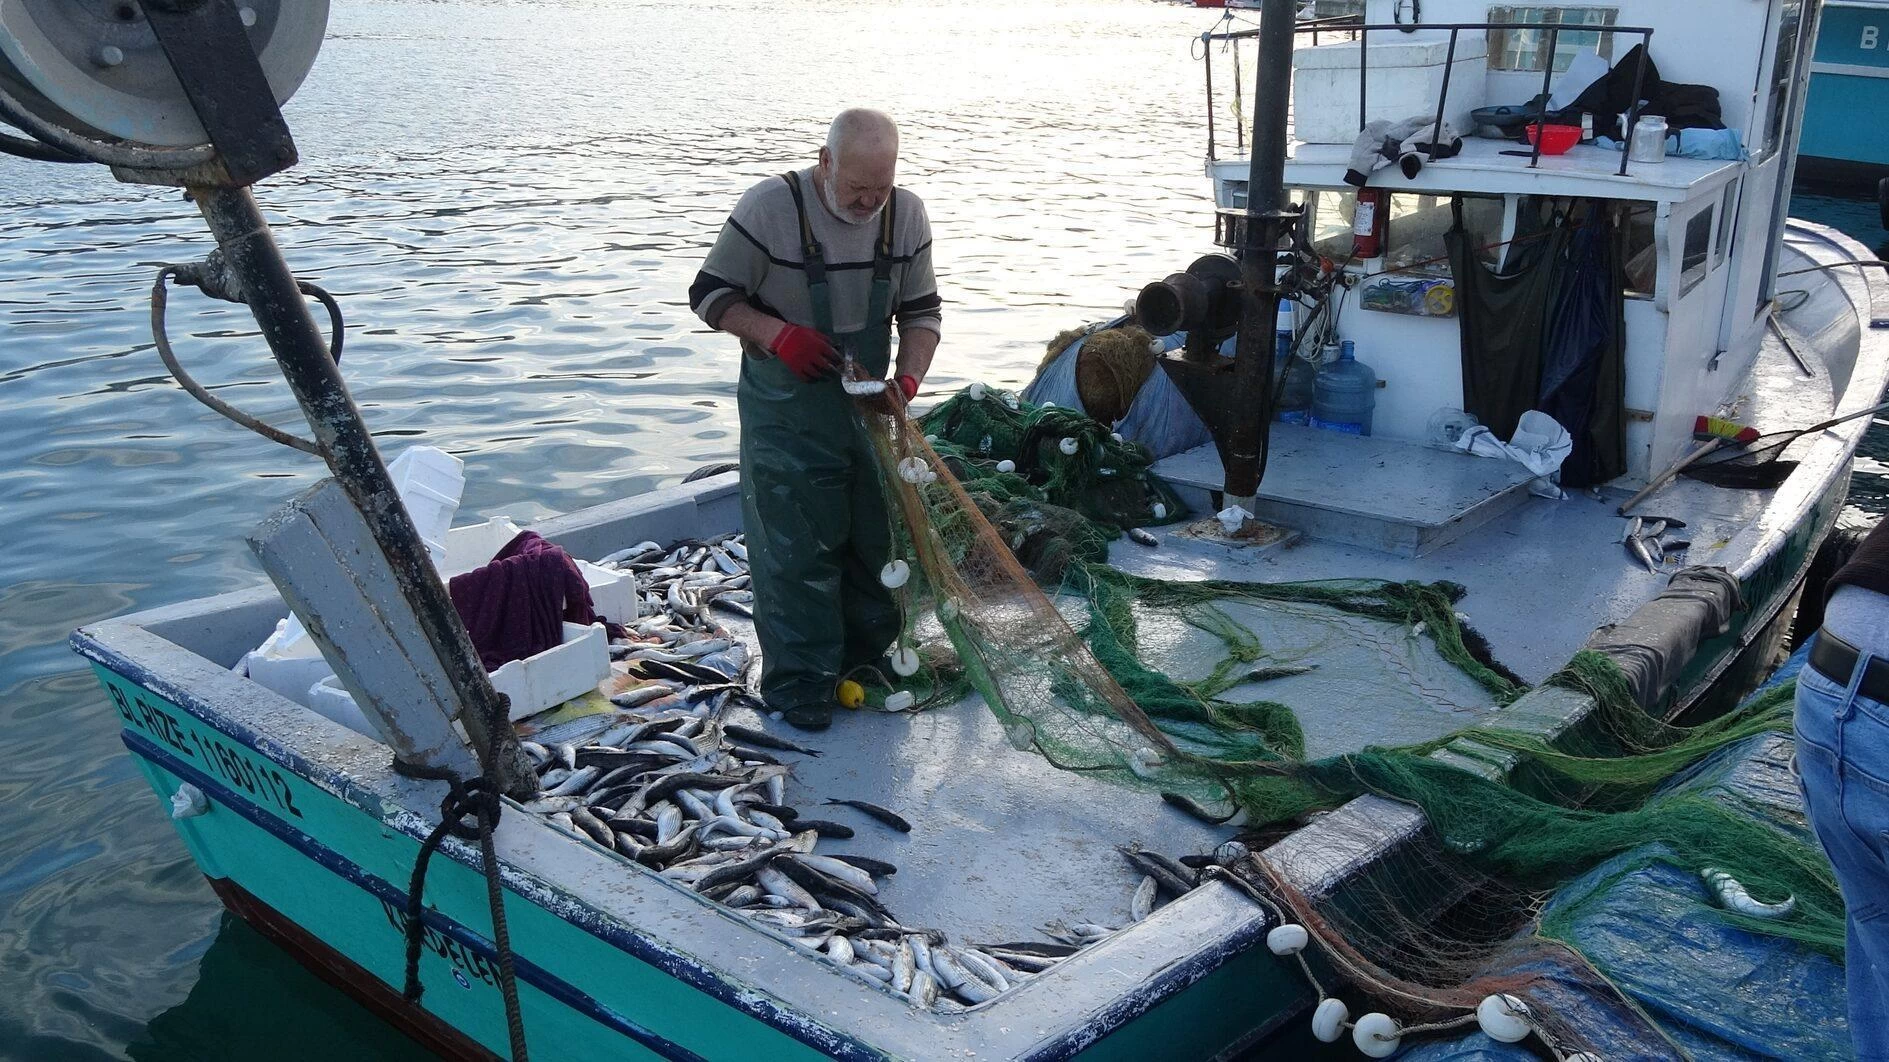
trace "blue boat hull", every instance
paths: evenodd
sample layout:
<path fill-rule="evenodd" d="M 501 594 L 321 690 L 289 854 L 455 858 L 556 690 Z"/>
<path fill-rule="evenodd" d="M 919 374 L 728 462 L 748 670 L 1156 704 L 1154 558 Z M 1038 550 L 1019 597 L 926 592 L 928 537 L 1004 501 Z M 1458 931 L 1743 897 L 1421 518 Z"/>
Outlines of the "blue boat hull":
<path fill-rule="evenodd" d="M 1812 179 L 1872 186 L 1889 172 L 1889 126 L 1880 119 L 1889 109 L 1889 4 L 1833 2 L 1824 7 L 1813 63 L 1800 147 L 1799 173 Z"/>

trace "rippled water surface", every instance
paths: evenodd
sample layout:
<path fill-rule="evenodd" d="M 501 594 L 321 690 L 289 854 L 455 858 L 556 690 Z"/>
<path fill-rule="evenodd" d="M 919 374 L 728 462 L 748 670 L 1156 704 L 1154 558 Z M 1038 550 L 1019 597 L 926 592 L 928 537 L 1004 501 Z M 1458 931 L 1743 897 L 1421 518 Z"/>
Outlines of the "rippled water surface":
<path fill-rule="evenodd" d="M 339 294 L 351 318 L 345 374 L 384 445 L 424 439 L 466 459 L 466 512 L 533 518 L 641 491 L 735 454 L 732 342 L 703 331 L 686 310 L 686 288 L 726 209 L 751 181 L 808 163 L 832 111 L 854 102 L 886 106 L 905 123 L 902 181 L 929 202 L 947 311 L 945 343 L 928 389 L 1026 381 L 1049 335 L 1118 306 L 1130 289 L 1180 267 L 1209 242 L 1199 70 L 1187 47 L 1210 18 L 1189 8 L 1140 0 L 855 4 L 834 0 L 679 5 L 591 0 L 510 4 L 336 1 L 327 49 L 288 112 L 306 162 L 258 191 L 296 270 Z M 261 442 L 202 409 L 167 380 L 149 341 L 146 297 L 156 265 L 202 254 L 208 238 L 176 192 L 116 186 L 103 172 L 0 160 L 0 845 L 0 1058 L 197 1060 L 414 1056 L 414 1049 L 240 925 L 228 922 L 124 750 L 104 701 L 63 640 L 80 623 L 256 583 L 241 535 L 317 473 L 314 461 Z M 171 326 L 187 364 L 225 398 L 284 425 L 296 424 L 293 404 L 244 314 L 179 294 Z M 1882 508 L 1889 449 L 1876 444 L 1858 471 L 1858 519 Z M 1807 210 L 1877 243 L 1873 208 L 1820 200 Z"/>

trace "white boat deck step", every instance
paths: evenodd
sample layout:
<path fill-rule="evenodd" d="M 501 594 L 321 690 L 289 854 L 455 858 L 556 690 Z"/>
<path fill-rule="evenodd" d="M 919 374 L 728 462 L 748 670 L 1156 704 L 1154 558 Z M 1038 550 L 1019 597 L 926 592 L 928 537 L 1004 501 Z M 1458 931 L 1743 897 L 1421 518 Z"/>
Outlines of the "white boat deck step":
<path fill-rule="evenodd" d="M 1530 473 L 1519 464 L 1460 453 L 1420 444 L 1277 423 L 1272 426 L 1270 455 L 1254 516 L 1296 530 L 1312 538 L 1355 545 L 1405 557 L 1421 556 L 1456 540 L 1526 501 Z M 1152 470 L 1175 487 L 1194 508 L 1205 511 L 1225 484 L 1223 466 L 1215 447 L 1210 444 L 1158 461 Z"/>

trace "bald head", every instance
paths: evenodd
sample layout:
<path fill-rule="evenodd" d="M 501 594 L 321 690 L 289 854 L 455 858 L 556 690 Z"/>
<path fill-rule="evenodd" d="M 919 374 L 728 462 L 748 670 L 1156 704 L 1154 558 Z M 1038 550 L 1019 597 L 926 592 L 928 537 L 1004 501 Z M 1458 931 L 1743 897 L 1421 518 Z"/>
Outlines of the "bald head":
<path fill-rule="evenodd" d="M 882 156 L 888 155 L 896 159 L 898 147 L 898 129 L 890 116 L 880 111 L 864 108 L 853 108 L 840 112 L 830 125 L 825 145 L 826 153 L 834 162 L 842 162 L 850 157 Z"/>
<path fill-rule="evenodd" d="M 899 144 L 898 127 L 885 112 L 855 107 L 841 112 L 830 125 L 826 143 L 820 151 L 817 174 L 821 191 L 836 216 L 853 223 L 866 223 L 877 217 L 891 193 L 894 182 Z"/>

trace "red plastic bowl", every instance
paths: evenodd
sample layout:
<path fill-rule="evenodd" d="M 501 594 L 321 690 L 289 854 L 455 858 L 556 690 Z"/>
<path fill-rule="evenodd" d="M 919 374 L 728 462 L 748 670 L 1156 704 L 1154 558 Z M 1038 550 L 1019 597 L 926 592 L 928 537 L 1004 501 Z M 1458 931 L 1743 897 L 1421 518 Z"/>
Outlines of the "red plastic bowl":
<path fill-rule="evenodd" d="M 1530 144 L 1535 144 L 1539 135 L 1542 155 L 1559 155 L 1565 153 L 1580 140 L 1582 130 L 1580 126 L 1560 125 L 1543 125 L 1534 122 L 1525 127 L 1526 138 Z"/>

